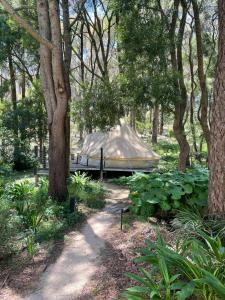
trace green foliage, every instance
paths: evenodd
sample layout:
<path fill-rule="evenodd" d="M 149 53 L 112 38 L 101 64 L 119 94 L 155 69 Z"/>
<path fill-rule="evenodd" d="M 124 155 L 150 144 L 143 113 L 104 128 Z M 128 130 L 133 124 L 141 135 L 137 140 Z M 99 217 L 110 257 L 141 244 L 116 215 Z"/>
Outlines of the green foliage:
<path fill-rule="evenodd" d="M 19 171 L 32 169 L 37 166 L 38 162 L 35 156 L 34 157 L 34 153 L 31 149 L 30 146 L 27 142 L 23 141 L 19 141 L 19 142 L 15 148 L 14 149 L 12 157 L 10 161 L 12 163 L 13 167 L 13 169 Z"/>
<path fill-rule="evenodd" d="M 104 81 L 98 80 L 91 88 L 88 86 L 83 88 L 82 93 L 82 98 L 78 101 L 73 101 L 72 106 L 72 118 L 76 123 L 78 119 L 78 121 L 82 126 L 90 130 L 90 124 L 95 128 L 99 128 L 102 130 L 110 128 L 116 124 L 123 113 L 121 106 L 120 96 L 118 84 L 116 80 L 109 82 L 108 80 Z"/>
<path fill-rule="evenodd" d="M 12 210 L 11 207 L 10 202 L 6 199 L 0 196 L 0 241 L 1 239 L 0 248 L 0 258 L 1 258 L 16 250 L 17 250 L 17 246 L 18 244 L 16 240 L 23 227 L 22 224 L 21 220 L 18 215 L 16 211 Z"/>
<path fill-rule="evenodd" d="M 225 287 L 224 266 L 225 250 L 219 238 L 211 236 L 202 231 L 198 231 L 198 239 L 189 238 L 181 243 L 174 249 L 167 245 L 159 234 L 156 242 L 146 241 L 147 247 L 140 250 L 141 255 L 134 261 L 142 266 L 140 269 L 140 275 L 132 274 L 127 275 L 140 285 L 128 289 L 124 294 L 127 299 L 132 300 L 138 299 L 139 300 L 152 299 L 175 300 L 196 299 L 213 300 L 224 299 L 225 295 Z"/>
<path fill-rule="evenodd" d="M 161 16 L 157 1 L 153 0 L 130 0 L 125 2 L 121 0 L 115 0 L 115 8 L 120 18 L 118 29 L 118 48 L 122 50 L 120 53 L 120 63 L 122 67 L 120 76 L 121 90 L 124 95 L 126 105 L 136 110 L 141 106 L 152 105 L 156 102 L 161 103 L 165 110 L 171 111 L 171 105 L 178 100 L 177 92 L 174 83 L 177 76 L 169 67 L 168 69 L 169 64 L 168 60 L 170 47 L 169 37 L 166 24 Z"/>
<path fill-rule="evenodd" d="M 27 93 L 27 97 L 18 101 L 17 108 L 13 108 L 11 104 L 7 101 L 3 101 L 0 107 L 0 114 L 1 118 L 0 127 L 0 137 L 4 142 L 2 153 L 3 158 L 7 161 L 13 163 L 13 168 L 18 171 L 30 169 L 36 166 L 37 162 L 31 149 L 30 145 L 32 142 L 36 143 L 38 142 L 43 144 L 46 138 L 47 132 L 47 117 L 44 104 L 44 100 L 39 81 L 34 81 L 33 86 Z M 16 128 L 17 134 L 15 132 L 15 120 L 17 121 L 18 128 Z"/>
<path fill-rule="evenodd" d="M 131 177 L 121 176 L 122 177 L 112 179 L 112 183 L 117 184 L 115 185 L 127 186 Z"/>
<path fill-rule="evenodd" d="M 44 180 L 39 183 L 41 184 L 37 187 L 25 180 L 21 182 L 9 183 L 3 187 L 3 191 L 0 197 L 0 237 L 1 241 L 0 254 L 1 257 L 15 250 L 19 250 L 22 246 L 26 245 L 30 256 L 32 257 L 38 242 L 47 241 L 50 239 L 57 237 L 66 229 L 80 221 L 81 215 L 79 211 L 71 213 L 69 209 L 69 203 L 59 205 L 48 197 L 48 182 Z"/>
<path fill-rule="evenodd" d="M 11 165 L 0 159 L 0 198 L 2 194 L 3 194 L 6 183 L 7 185 L 9 175 L 10 175 L 12 169 Z"/>
<path fill-rule="evenodd" d="M 10 81 L 5 79 L 0 86 L 0 99 L 2 102 L 5 97 L 8 91 L 9 91 Z"/>
<path fill-rule="evenodd" d="M 98 209 L 103 208 L 105 205 L 104 196 L 105 198 L 105 192 L 106 192 L 102 184 L 98 182 L 91 181 L 89 177 L 84 173 L 80 173 L 78 172 L 70 178 L 70 183 L 69 187 L 70 191 L 70 195 L 71 195 L 75 196 L 78 200 L 84 202 L 88 207 Z"/>
<path fill-rule="evenodd" d="M 47 183 L 43 180 L 38 188 L 26 181 L 19 183 L 9 184 L 5 189 L 5 196 L 11 203 L 11 208 L 16 210 L 17 214 L 21 219 L 25 229 L 29 229 L 36 232 L 40 223 L 42 219 L 46 218 L 53 213 L 52 210 L 54 205 L 47 195 Z"/>
<path fill-rule="evenodd" d="M 126 179 L 122 178 L 123 182 L 127 180 L 127 183 L 130 189 L 130 198 L 132 201 L 131 209 L 135 214 L 147 217 L 155 215 L 160 216 L 166 216 L 172 213 L 172 214 L 177 210 L 189 206 L 195 206 L 200 209 L 205 207 L 207 205 L 208 181 L 208 171 L 205 169 L 190 169 L 185 173 L 176 171 L 176 170 L 160 174 L 155 172 L 148 175 L 142 173 L 138 173 Z"/>
<path fill-rule="evenodd" d="M 203 213 L 198 210 L 193 208 L 178 211 L 175 216 L 175 217 L 172 221 L 172 225 L 175 230 L 176 236 L 181 237 L 183 238 L 192 236 L 195 237 L 198 235 L 198 231 L 199 229 L 210 234 L 216 235 L 220 237 L 224 242 L 225 240 L 225 220 L 218 220 L 205 214 L 204 210 Z"/>
<path fill-rule="evenodd" d="M 158 143 L 154 145 L 153 144 L 153 149 L 156 153 L 160 155 L 161 157 L 159 164 L 159 168 L 163 170 L 166 170 L 175 169 L 177 166 L 179 151 L 179 146 L 176 142 L 176 141 L 170 138 L 171 139 L 166 139 L 158 141 Z M 169 129 L 169 136 L 171 131 Z"/>

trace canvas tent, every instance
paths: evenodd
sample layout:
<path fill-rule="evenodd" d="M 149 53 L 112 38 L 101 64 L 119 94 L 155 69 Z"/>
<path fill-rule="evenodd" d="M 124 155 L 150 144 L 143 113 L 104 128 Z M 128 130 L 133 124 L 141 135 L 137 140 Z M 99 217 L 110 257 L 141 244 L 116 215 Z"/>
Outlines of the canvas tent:
<path fill-rule="evenodd" d="M 86 139 L 85 139 L 81 153 L 81 164 L 96 167 L 100 166 L 101 153 L 100 149 L 103 148 L 104 164 L 104 168 L 138 169 L 142 169 L 149 168 L 156 164 L 160 158 L 157 154 L 148 148 L 148 147 L 136 133 L 127 125 L 124 125 L 116 127 L 110 131 L 105 133 L 101 132 L 97 132 L 92 134 L 87 135 Z"/>

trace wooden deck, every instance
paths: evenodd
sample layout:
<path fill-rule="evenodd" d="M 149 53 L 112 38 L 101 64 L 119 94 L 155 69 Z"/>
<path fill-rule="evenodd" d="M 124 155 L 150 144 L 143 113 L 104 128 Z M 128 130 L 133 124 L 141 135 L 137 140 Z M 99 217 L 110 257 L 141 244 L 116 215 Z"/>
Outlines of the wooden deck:
<path fill-rule="evenodd" d="M 153 171 L 153 168 L 145 169 L 124 168 L 107 168 L 107 167 L 102 170 L 105 172 L 129 172 L 133 173 L 136 172 L 149 173 Z M 71 163 L 70 168 L 70 172 L 73 173 L 79 171 L 99 171 L 100 173 L 100 169 L 99 167 L 87 166 L 79 164 L 73 163 Z M 41 168 L 37 170 L 37 174 L 40 175 L 48 175 L 48 166 L 45 168 Z"/>

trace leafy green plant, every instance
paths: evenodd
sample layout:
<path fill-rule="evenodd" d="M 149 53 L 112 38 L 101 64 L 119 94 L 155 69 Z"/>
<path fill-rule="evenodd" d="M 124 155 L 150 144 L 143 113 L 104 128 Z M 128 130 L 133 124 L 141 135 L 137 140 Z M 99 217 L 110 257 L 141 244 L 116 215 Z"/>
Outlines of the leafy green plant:
<path fill-rule="evenodd" d="M 33 256 L 30 253 L 36 249 L 37 243 L 57 238 L 62 236 L 64 231 L 70 227 L 73 226 L 81 220 L 82 214 L 77 210 L 71 213 L 68 201 L 60 205 L 48 197 L 48 180 L 42 180 L 38 186 L 35 186 L 27 180 L 24 180 L 19 182 L 9 182 L 3 185 L 2 192 L 0 196 L 0 238 L 1 242 L 0 249 L 0 258 L 14 251 L 18 251 L 26 245 L 29 254 L 31 258 Z"/>
<path fill-rule="evenodd" d="M 181 237 L 183 238 L 192 236 L 194 237 L 198 236 L 198 231 L 199 229 L 204 231 L 211 235 L 216 235 L 220 237 L 224 242 L 225 240 L 225 220 L 217 219 L 211 217 L 202 213 L 195 207 L 190 207 L 192 208 L 188 208 L 178 211 L 177 212 L 174 219 L 172 220 L 171 224 L 175 231 L 176 236 Z"/>
<path fill-rule="evenodd" d="M 16 211 L 12 210 L 10 206 L 10 204 L 7 200 L 7 199 L 0 197 L 0 250 L 0 258 L 1 258 L 17 250 L 17 245 L 15 242 L 16 238 L 23 228 L 23 226 L 21 220 Z"/>
<path fill-rule="evenodd" d="M 33 232 L 31 231 L 26 238 L 26 244 L 28 253 L 30 257 L 31 258 L 33 259 L 35 252 L 35 236 Z"/>
<path fill-rule="evenodd" d="M 35 233 L 39 225 L 43 218 L 46 218 L 52 212 L 52 208 L 53 204 L 51 200 L 48 196 L 47 189 L 47 183 L 44 181 L 41 182 L 39 187 L 36 187 L 27 181 L 24 181 L 20 183 L 16 183 L 8 185 L 5 191 L 7 199 L 11 202 L 11 207 L 16 210 L 22 221 L 26 229 L 32 229 Z"/>
<path fill-rule="evenodd" d="M 13 182 L 3 177 L 0 199 L 0 237 L 1 241 L 0 250 L 0 258 L 14 251 L 18 251 L 26 245 L 29 255 L 32 257 L 37 244 L 49 240 L 62 237 L 64 231 L 80 222 L 83 216 L 79 209 L 73 212 L 70 211 L 70 206 L 69 201 L 60 205 L 48 197 L 48 180 L 41 180 L 37 187 L 29 181 L 25 180 Z M 70 189 L 71 195 L 76 195 L 78 199 L 90 207 L 95 208 L 102 208 L 105 204 L 104 198 L 105 191 L 101 183 L 92 181 L 85 175 L 78 174 L 71 178 Z"/>
<path fill-rule="evenodd" d="M 90 179 L 85 173 L 80 173 L 78 172 L 70 178 L 70 183 L 69 187 L 70 193 L 71 196 L 75 196 L 78 200 L 84 202 L 88 207 L 93 208 L 99 209 L 104 207 L 105 205 L 104 196 L 105 198 L 105 190 L 103 186 L 100 182 L 92 181 Z"/>
<path fill-rule="evenodd" d="M 186 207 L 195 206 L 201 209 L 207 205 L 208 181 L 208 170 L 197 168 L 199 169 L 191 169 L 184 173 L 176 171 L 176 170 L 164 173 L 153 173 L 149 174 L 137 173 L 130 178 L 126 178 L 126 181 L 130 189 L 130 198 L 132 202 L 131 208 L 134 213 L 138 215 L 143 215 L 147 217 L 155 215 L 164 217 L 171 213 L 174 214 L 176 210 L 185 208 Z M 125 182 L 124 177 L 121 181 Z"/>
<path fill-rule="evenodd" d="M 198 234 L 198 239 L 191 238 L 178 244 L 175 250 L 165 242 L 159 234 L 156 242 L 146 241 L 147 247 L 140 250 L 141 255 L 134 261 L 142 265 L 139 275 L 133 274 L 126 274 L 132 279 L 136 281 L 139 285 L 128 289 L 123 295 L 129 300 L 136 299 L 142 300 L 147 299 L 183 300 L 188 299 L 192 296 L 196 299 L 213 300 L 224 299 L 225 295 L 225 285 L 224 266 L 225 250 L 219 237 L 212 237 L 199 229 Z"/>
<path fill-rule="evenodd" d="M 0 176 L 0 196 L 3 194 L 5 186 L 7 182 L 7 179 L 6 178 L 2 176 L 1 178 Z"/>

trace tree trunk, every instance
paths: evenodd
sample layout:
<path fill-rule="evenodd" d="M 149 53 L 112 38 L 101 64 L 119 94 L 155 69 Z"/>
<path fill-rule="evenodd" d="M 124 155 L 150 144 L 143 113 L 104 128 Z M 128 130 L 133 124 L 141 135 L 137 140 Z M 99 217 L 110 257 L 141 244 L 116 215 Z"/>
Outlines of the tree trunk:
<path fill-rule="evenodd" d="M 52 50 L 42 43 L 40 49 L 41 73 L 41 77 L 48 116 L 49 138 L 49 195 L 53 198 L 61 202 L 66 200 L 67 196 L 67 186 L 66 181 L 68 174 L 68 142 L 67 129 L 68 121 L 67 117 L 69 97 L 65 79 L 65 71 L 63 62 L 62 47 L 60 22 L 59 13 L 58 1 L 50 1 L 48 6 L 48 2 L 45 0 L 39 0 L 37 3 L 39 25 L 39 29 L 41 36 L 48 40 L 52 40 L 54 46 Z"/>
<path fill-rule="evenodd" d="M 82 102 L 84 99 L 84 84 L 85 78 L 84 59 L 84 23 L 83 20 L 81 23 L 80 34 L 80 76 L 81 83 L 80 96 Z M 89 108 L 86 108 L 86 106 L 85 106 L 85 110 L 80 109 L 80 120 L 79 129 L 80 141 L 83 141 L 84 125 L 82 119 L 86 119 L 86 131 L 89 132 L 89 124 L 90 118 L 88 117 L 89 115 Z M 84 115 L 85 113 L 85 117 Z"/>
<path fill-rule="evenodd" d="M 65 125 L 66 121 L 66 118 L 59 118 L 55 116 L 52 124 L 49 129 L 49 195 L 54 199 L 56 199 L 61 202 L 66 200 L 67 196 L 67 190 L 66 179 L 68 174 L 66 157 L 67 145 L 66 129 Z"/>
<path fill-rule="evenodd" d="M 161 105 L 161 112 L 160 119 L 159 134 L 162 135 L 163 135 L 164 127 L 164 115 L 163 108 Z"/>
<path fill-rule="evenodd" d="M 24 99 L 26 95 L 26 76 L 24 70 L 22 73 L 21 88 L 22 99 Z"/>
<path fill-rule="evenodd" d="M 69 5 L 69 1 L 67 0 L 62 0 L 61 5 L 62 5 L 63 15 L 63 33 L 64 55 L 64 78 L 67 92 L 68 102 L 69 104 L 71 101 L 71 94 L 70 75 L 70 71 L 72 55 L 72 42 L 71 35 L 70 22 Z M 67 176 L 71 175 L 70 174 L 70 105 L 68 105 L 66 119 L 66 140 L 67 138 L 66 145 L 67 143 L 66 150 L 66 162 Z"/>
<path fill-rule="evenodd" d="M 41 136 L 40 135 L 38 140 L 39 142 L 39 152 L 40 160 L 42 158 L 43 150 L 43 140 Z"/>
<path fill-rule="evenodd" d="M 59 4 L 59 0 L 53 0 L 49 1 L 45 0 L 37 0 L 37 6 L 39 33 L 25 20 L 18 15 L 15 9 L 5 0 L 0 0 L 0 2 L 4 8 L 18 23 L 24 29 L 40 43 L 40 54 L 41 76 L 43 90 L 48 117 L 49 139 L 49 195 L 53 198 L 59 201 L 64 201 L 67 197 L 67 186 L 66 181 L 68 174 L 68 147 L 70 146 L 68 143 L 68 103 L 70 98 L 68 86 L 68 78 L 64 78 L 68 73 L 65 71 L 69 64 L 63 60 L 62 37 Z M 68 57 L 66 53 L 64 58 Z"/>
<path fill-rule="evenodd" d="M 132 129 L 133 127 L 133 130 L 136 130 L 136 116 L 134 108 L 131 108 L 130 113 L 130 125 Z"/>
<path fill-rule="evenodd" d="M 193 142 L 193 146 L 195 154 L 199 153 L 198 152 L 198 149 L 196 139 L 196 135 L 194 117 L 195 98 L 195 91 L 196 87 L 194 71 L 194 65 L 192 56 L 193 54 L 192 44 L 193 32 L 193 21 L 192 19 L 191 26 L 191 32 L 189 40 L 189 63 L 190 67 L 191 83 L 190 105 L 190 124 Z"/>
<path fill-rule="evenodd" d="M 191 92 L 190 101 L 190 124 L 192 136 L 193 142 L 193 146 L 195 153 L 198 153 L 198 148 L 196 140 L 196 134 L 194 118 L 194 109 L 195 97 L 193 91 Z"/>
<path fill-rule="evenodd" d="M 171 57 L 172 67 L 175 73 L 178 72 L 179 74 L 179 79 L 175 81 L 175 86 L 177 90 L 180 100 L 175 106 L 175 111 L 173 127 L 175 137 L 179 145 L 180 151 L 179 155 L 178 170 L 182 171 L 186 171 L 186 166 L 190 166 L 189 158 L 190 148 L 186 136 L 183 121 L 187 103 L 187 94 L 186 87 L 184 81 L 183 68 L 182 47 L 187 14 L 187 5 L 185 1 L 181 1 L 182 6 L 183 10 L 179 28 L 177 46 L 176 50 L 175 36 L 176 28 L 176 23 L 178 18 L 178 14 L 179 0 L 174 0 L 175 4 L 172 23 L 170 32 L 171 44 Z"/>
<path fill-rule="evenodd" d="M 152 129 L 152 144 L 157 144 L 158 133 L 159 121 L 159 106 L 157 103 L 154 108 L 153 118 Z"/>
<path fill-rule="evenodd" d="M 11 49 L 8 49 L 8 61 L 10 77 L 11 97 L 13 111 L 14 115 L 13 126 L 13 135 L 14 133 L 13 141 L 14 145 L 12 146 L 14 147 L 13 152 L 13 167 L 14 169 L 19 170 L 20 166 L 20 162 L 18 161 L 19 141 L 19 126 L 18 121 L 17 102 L 16 83 L 15 71 L 12 58 Z"/>
<path fill-rule="evenodd" d="M 16 84 L 15 69 L 14 69 L 12 57 L 11 53 L 11 49 L 9 49 L 8 52 L 8 59 L 10 78 L 11 96 L 12 105 L 14 114 L 15 114 L 14 118 L 14 132 L 15 138 L 18 138 L 18 126 L 17 109 L 17 101 Z"/>
<path fill-rule="evenodd" d="M 207 143 L 208 148 L 209 150 L 210 131 L 208 121 L 208 92 L 206 80 L 206 76 L 204 70 L 204 63 L 203 50 L 202 35 L 202 31 L 199 13 L 199 8 L 198 4 L 196 0 L 192 0 L 192 4 L 193 8 L 195 23 L 195 28 L 197 47 L 198 72 L 199 81 L 201 90 L 200 112 L 199 120 Z"/>
<path fill-rule="evenodd" d="M 173 126 L 174 136 L 175 134 L 176 139 L 178 142 L 180 149 L 179 157 L 178 170 L 183 171 L 185 171 L 187 166 L 191 165 L 190 164 L 189 161 L 189 157 L 190 149 L 189 144 L 188 144 L 184 128 L 183 123 L 182 117 L 181 117 L 183 113 L 180 111 L 180 107 L 176 105 L 175 110 L 175 116 Z"/>
<path fill-rule="evenodd" d="M 150 126 L 152 126 L 152 108 L 150 108 L 149 112 L 149 116 Z"/>
<path fill-rule="evenodd" d="M 219 24 L 219 49 L 217 71 L 214 89 L 215 98 L 212 110 L 212 117 L 210 138 L 209 165 L 210 172 L 209 183 L 209 193 L 208 204 L 209 214 L 214 215 L 218 217 L 224 217 L 225 213 L 225 163 L 224 165 L 225 157 L 225 96 L 224 92 L 225 82 L 225 0 L 218 0 Z"/>

